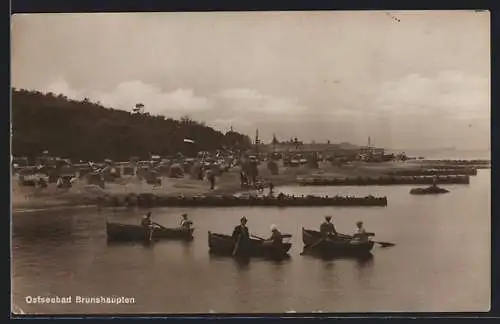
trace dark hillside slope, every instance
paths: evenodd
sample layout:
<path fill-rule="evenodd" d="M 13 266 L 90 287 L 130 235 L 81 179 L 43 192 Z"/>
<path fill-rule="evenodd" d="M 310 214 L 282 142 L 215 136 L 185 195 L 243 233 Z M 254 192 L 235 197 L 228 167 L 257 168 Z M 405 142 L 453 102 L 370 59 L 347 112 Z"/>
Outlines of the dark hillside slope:
<path fill-rule="evenodd" d="M 49 150 L 50 155 L 73 159 L 100 160 L 107 158 L 118 160 L 127 160 L 133 156 L 146 158 L 151 154 L 171 155 L 180 152 L 190 155 L 200 150 L 213 150 L 225 146 L 231 148 L 238 147 L 244 149 L 250 146 L 251 142 L 248 136 L 234 132 L 222 133 L 188 118 L 176 120 L 162 116 L 152 116 L 146 113 L 136 114 L 126 111 L 107 108 L 87 100 L 79 101 L 71 100 L 62 95 L 58 95 L 14 89 L 12 96 L 12 155 L 33 157 L 37 156 L 44 150 Z M 189 138 L 195 141 L 194 145 L 183 142 L 184 138 Z"/>

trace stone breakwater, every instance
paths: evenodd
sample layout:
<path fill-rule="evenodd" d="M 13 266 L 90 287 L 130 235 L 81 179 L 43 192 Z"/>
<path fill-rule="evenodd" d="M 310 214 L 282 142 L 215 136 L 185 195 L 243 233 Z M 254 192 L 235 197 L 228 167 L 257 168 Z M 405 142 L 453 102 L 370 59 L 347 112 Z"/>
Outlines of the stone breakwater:
<path fill-rule="evenodd" d="M 161 196 L 150 194 L 142 194 L 137 196 L 128 196 L 123 199 L 116 197 L 110 197 L 100 203 L 105 206 L 134 206 L 150 208 L 153 207 L 249 207 L 253 206 L 270 207 L 295 207 L 318 206 L 387 206 L 387 197 L 380 197 L 368 196 L 362 197 L 340 196 L 301 196 L 279 195 L 275 197 L 264 196 L 250 197 L 224 196 L 186 197 L 181 196 L 177 197 L 167 196 Z"/>
<path fill-rule="evenodd" d="M 435 163 L 453 165 L 490 165 L 491 161 L 489 160 L 480 159 L 472 160 L 456 160 L 436 159 L 427 159 L 423 162 L 430 163 Z"/>
<path fill-rule="evenodd" d="M 443 168 L 448 169 L 446 168 L 453 169 L 464 168 L 487 169 L 491 168 L 491 160 L 425 160 L 420 163 L 428 166 L 432 166 L 432 168 Z"/>
<path fill-rule="evenodd" d="M 477 170 L 482 169 L 490 169 L 492 165 L 488 164 L 470 165 L 443 164 L 437 164 L 430 162 L 421 165 L 421 168 L 443 170 L 441 169 L 450 170 L 457 170 L 470 169 L 472 168 Z"/>
<path fill-rule="evenodd" d="M 462 175 L 460 176 L 402 176 L 368 177 L 344 178 L 303 178 L 298 180 L 299 185 L 306 186 L 356 186 L 379 185 L 408 185 L 412 184 L 423 185 L 429 185 L 436 181 L 436 184 L 469 184 L 470 180 L 468 175 Z"/>
<path fill-rule="evenodd" d="M 437 175 L 435 176 L 444 175 L 466 175 L 473 176 L 477 175 L 477 169 L 475 168 L 447 169 L 445 168 L 441 169 L 437 169 L 431 168 L 433 169 L 407 170 L 399 170 L 390 172 L 389 175 L 396 176 L 432 176 Z"/>

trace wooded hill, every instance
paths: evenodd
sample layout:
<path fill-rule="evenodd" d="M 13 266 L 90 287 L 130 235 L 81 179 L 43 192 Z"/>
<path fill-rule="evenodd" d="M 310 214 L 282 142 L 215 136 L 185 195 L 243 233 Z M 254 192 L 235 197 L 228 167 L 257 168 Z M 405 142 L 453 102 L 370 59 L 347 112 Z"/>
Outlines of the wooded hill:
<path fill-rule="evenodd" d="M 213 150 L 222 148 L 245 149 L 251 147 L 251 141 L 248 136 L 232 131 L 223 133 L 187 117 L 176 120 L 162 116 L 154 116 L 136 109 L 130 112 L 104 107 L 87 99 L 80 101 L 69 99 L 63 95 L 57 95 L 50 93 L 44 94 L 40 92 L 12 89 L 12 155 L 17 156 L 25 156 L 32 158 L 40 155 L 44 150 L 48 150 L 52 156 L 74 159 L 99 161 L 107 158 L 124 161 L 134 156 L 146 160 L 151 154 L 170 155 L 180 152 L 186 155 L 192 155 L 201 150 Z M 195 143 L 184 143 L 185 138 L 191 139 Z M 143 108 L 140 103 L 136 108 Z"/>

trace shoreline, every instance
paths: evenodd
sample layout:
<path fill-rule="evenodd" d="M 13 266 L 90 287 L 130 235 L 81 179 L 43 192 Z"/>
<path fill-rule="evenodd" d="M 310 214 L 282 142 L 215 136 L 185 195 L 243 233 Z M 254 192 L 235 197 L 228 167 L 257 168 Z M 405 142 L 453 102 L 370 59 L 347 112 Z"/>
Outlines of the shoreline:
<path fill-rule="evenodd" d="M 97 188 L 95 186 L 77 185 L 68 190 L 51 190 L 52 192 L 37 194 L 36 190 L 29 188 L 22 190 L 13 183 L 11 193 L 11 213 L 22 213 L 51 210 L 98 207 L 99 203 L 99 198 L 111 198 L 115 197 L 123 199 L 126 196 L 132 194 L 138 195 L 144 193 L 152 193 L 156 195 L 175 196 L 189 196 L 204 195 L 208 196 L 225 195 L 232 195 L 240 193 L 251 192 L 256 191 L 253 189 L 242 189 L 239 182 L 239 170 L 231 170 L 217 179 L 215 189 L 210 191 L 208 181 L 191 180 L 187 177 L 179 179 L 174 179 L 162 177 L 163 186 L 158 188 L 142 183 L 139 186 L 133 183 L 137 181 L 133 178 L 127 179 L 125 184 L 107 183 L 105 189 Z M 272 181 L 275 186 L 280 186 L 294 184 L 297 179 L 296 175 L 305 172 L 284 172 L 278 175 L 270 175 L 268 171 L 263 170 L 259 170 L 262 178 Z M 87 192 L 90 187 L 95 192 Z"/>
<path fill-rule="evenodd" d="M 123 178 L 113 183 L 106 183 L 105 189 L 85 184 L 77 181 L 71 189 L 57 189 L 53 183 L 47 189 L 39 190 L 31 188 L 19 187 L 16 181 L 12 181 L 11 196 L 11 214 L 49 210 L 55 210 L 69 208 L 84 208 L 97 207 L 101 198 L 115 198 L 122 199 L 126 196 L 133 194 L 137 195 L 147 193 L 163 196 L 196 196 L 203 195 L 207 196 L 228 195 L 255 192 L 254 189 L 241 189 L 239 178 L 239 168 L 236 167 L 216 178 L 215 190 L 211 190 L 207 181 L 191 180 L 188 174 L 183 178 L 176 179 L 163 177 L 161 187 L 154 187 L 138 180 L 134 177 Z M 398 162 L 370 163 L 358 162 L 342 166 L 333 166 L 329 163 L 320 163 L 320 167 L 316 169 L 304 167 L 280 167 L 280 173 L 276 175 L 271 175 L 264 162 L 259 167 L 259 178 L 272 182 L 275 187 L 294 185 L 299 185 L 299 178 L 306 177 L 344 177 L 377 176 L 386 175 L 390 172 L 397 170 L 417 170 L 430 163 L 423 161 L 413 162 Z"/>

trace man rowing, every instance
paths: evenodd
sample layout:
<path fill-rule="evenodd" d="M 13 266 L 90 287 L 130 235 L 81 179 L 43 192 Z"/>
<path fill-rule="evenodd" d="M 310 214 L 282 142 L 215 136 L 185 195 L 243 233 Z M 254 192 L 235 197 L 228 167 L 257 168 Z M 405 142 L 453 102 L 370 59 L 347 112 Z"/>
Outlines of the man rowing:
<path fill-rule="evenodd" d="M 247 222 L 247 218 L 243 216 L 240 220 L 240 224 L 235 227 L 233 231 L 232 236 L 233 240 L 237 241 L 242 239 L 245 240 L 249 239 L 249 231 L 247 225 L 246 227 Z"/>
<path fill-rule="evenodd" d="M 325 216 L 325 220 L 320 226 L 320 231 L 324 237 L 330 237 L 337 236 L 338 234 L 333 223 L 331 221 L 332 217 L 330 216 Z"/>
<path fill-rule="evenodd" d="M 141 225 L 145 227 L 147 227 L 152 226 L 151 213 L 152 212 L 149 212 L 145 215 L 144 215 L 141 221 Z"/>

